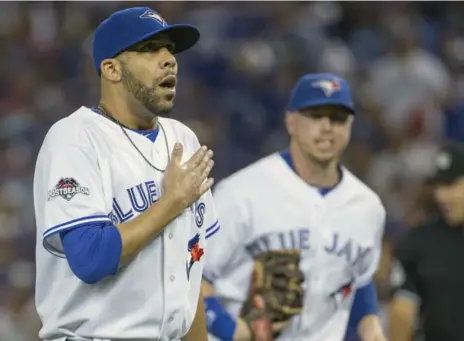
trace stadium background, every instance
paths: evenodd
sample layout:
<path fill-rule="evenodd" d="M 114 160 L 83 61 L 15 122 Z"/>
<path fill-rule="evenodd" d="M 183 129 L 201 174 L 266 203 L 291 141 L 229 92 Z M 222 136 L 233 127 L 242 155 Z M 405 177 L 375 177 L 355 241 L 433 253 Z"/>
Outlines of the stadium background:
<path fill-rule="evenodd" d="M 422 180 L 431 169 L 430 158 L 439 142 L 444 139 L 464 140 L 464 74 L 463 3 L 308 2 L 290 3 L 266 2 L 142 2 L 158 10 L 170 22 L 184 21 L 196 24 L 202 32 L 201 41 L 195 49 L 179 57 L 180 81 L 177 101 L 173 116 L 189 125 L 203 141 L 216 151 L 215 177 L 219 179 L 269 153 L 285 147 L 287 139 L 282 123 L 283 112 L 290 89 L 297 78 L 306 72 L 333 72 L 347 78 L 353 87 L 358 109 L 352 142 L 346 155 L 345 164 L 380 194 L 387 208 L 388 218 L 383 260 L 377 278 L 380 294 L 386 308 L 391 280 L 391 250 L 404 231 L 421 219 L 430 206 L 427 188 L 422 187 Z M 116 9 L 136 5 L 136 2 L 0 2 L 0 341 L 36 341 L 39 326 L 33 302 L 35 231 L 32 200 L 32 176 L 37 152 L 48 126 L 83 105 L 93 106 L 98 100 L 98 79 L 89 60 L 91 34 L 99 21 Z"/>

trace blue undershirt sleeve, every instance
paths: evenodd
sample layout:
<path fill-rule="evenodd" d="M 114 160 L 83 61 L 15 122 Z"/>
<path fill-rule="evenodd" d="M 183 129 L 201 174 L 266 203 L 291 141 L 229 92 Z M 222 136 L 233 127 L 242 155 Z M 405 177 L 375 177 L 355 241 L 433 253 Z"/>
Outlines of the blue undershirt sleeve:
<path fill-rule="evenodd" d="M 236 322 L 227 312 L 217 297 L 205 297 L 204 301 L 208 332 L 213 335 L 217 338 L 222 341 L 233 341 L 235 331 L 236 327 Z"/>
<path fill-rule="evenodd" d="M 122 251 L 122 240 L 118 229 L 113 224 L 97 224 L 93 223 L 60 233 L 60 237 L 69 266 L 75 275 L 84 282 L 88 284 L 94 284 L 109 276 L 115 275 L 117 272 Z"/>
<path fill-rule="evenodd" d="M 349 322 L 348 326 L 350 330 L 356 332 L 358 327 L 359 322 L 367 315 L 374 315 L 378 313 L 378 306 L 376 289 L 374 283 L 371 281 L 366 285 L 356 290 L 355 296 L 351 310 Z"/>

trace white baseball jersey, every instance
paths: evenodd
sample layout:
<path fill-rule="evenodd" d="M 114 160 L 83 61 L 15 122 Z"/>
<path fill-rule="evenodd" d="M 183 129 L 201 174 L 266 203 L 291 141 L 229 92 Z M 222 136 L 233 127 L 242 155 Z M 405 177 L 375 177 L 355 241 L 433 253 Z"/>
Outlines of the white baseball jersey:
<path fill-rule="evenodd" d="M 83 339 L 138 339 L 175 340 L 185 335 L 189 329 L 196 311 L 201 281 L 206 239 L 214 234 L 219 228 L 211 193 L 207 193 L 194 205 L 168 225 L 164 231 L 114 276 L 92 285 L 84 283 L 74 275 L 65 259 L 59 233 L 85 224 L 107 222 L 117 224 L 127 222 L 145 211 L 161 197 L 163 173 L 155 170 L 143 159 L 123 133 L 119 125 L 83 106 L 69 116 L 54 124 L 48 132 L 38 156 L 34 180 L 34 199 L 37 227 L 36 265 L 37 269 L 36 292 L 36 307 L 43 323 L 39 336 L 47 340 L 62 341 L 67 336 L 76 336 Z M 155 142 L 130 129 L 126 129 L 127 134 L 147 159 L 158 168 L 165 169 L 175 141 L 184 144 L 184 162 L 199 148 L 199 143 L 194 133 L 180 122 L 165 118 L 158 118 L 162 126 Z"/>
<path fill-rule="evenodd" d="M 304 182 L 288 165 L 278 152 L 241 170 L 219 183 L 214 192 L 215 203 L 222 227 L 221 235 L 209 249 L 209 256 L 205 262 L 204 276 L 213 283 L 217 294 L 234 317 L 238 316 L 248 292 L 253 263 L 252 256 L 263 251 L 277 249 L 301 249 L 301 269 L 305 276 L 304 288 L 305 292 L 303 313 L 292 320 L 291 325 L 278 337 L 278 341 L 342 341 L 345 334 L 355 289 L 369 283 L 378 265 L 385 218 L 385 210 L 378 196 L 346 169 L 342 169 L 343 176 L 341 181 L 328 195 L 322 196 L 317 189 Z"/>

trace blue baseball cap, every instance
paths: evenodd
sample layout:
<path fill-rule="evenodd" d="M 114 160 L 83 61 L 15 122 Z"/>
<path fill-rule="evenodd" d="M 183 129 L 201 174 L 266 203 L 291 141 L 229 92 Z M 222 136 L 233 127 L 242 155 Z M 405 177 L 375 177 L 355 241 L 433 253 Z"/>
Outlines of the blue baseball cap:
<path fill-rule="evenodd" d="M 165 33 L 175 45 L 173 53 L 179 53 L 188 49 L 198 42 L 200 35 L 198 29 L 191 25 L 185 24 L 178 24 L 170 25 L 155 11 L 147 7 L 134 7 L 115 12 L 109 17 L 99 24 L 95 32 L 93 42 L 93 58 L 95 69 L 100 73 L 100 64 L 104 59 L 113 58 L 118 54 L 132 46 L 160 33 Z"/>
<path fill-rule="evenodd" d="M 348 109 L 351 113 L 355 113 L 353 102 L 349 85 L 347 81 L 332 74 L 326 73 L 319 74 L 308 74 L 301 77 L 293 88 L 287 108 L 290 111 L 298 111 L 304 109 L 328 105 L 338 105 Z"/>

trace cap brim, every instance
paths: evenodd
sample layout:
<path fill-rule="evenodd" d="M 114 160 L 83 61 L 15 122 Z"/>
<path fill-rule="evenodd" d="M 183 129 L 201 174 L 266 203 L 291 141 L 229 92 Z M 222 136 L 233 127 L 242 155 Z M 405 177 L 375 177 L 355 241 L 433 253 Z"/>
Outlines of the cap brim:
<path fill-rule="evenodd" d="M 321 100 L 312 100 L 302 104 L 297 107 L 296 107 L 290 109 L 294 111 L 313 108 L 324 106 L 340 106 L 348 110 L 354 115 L 355 111 L 353 107 L 342 101 L 332 100 L 323 99 Z"/>
<path fill-rule="evenodd" d="M 148 34 L 139 41 L 141 41 L 149 39 L 158 35 L 163 34 L 167 35 L 169 39 L 173 42 L 175 46 L 173 52 L 175 54 L 182 52 L 194 46 L 198 42 L 200 37 L 200 33 L 197 28 L 191 25 L 185 24 L 174 24 L 157 31 L 153 33 Z"/>

